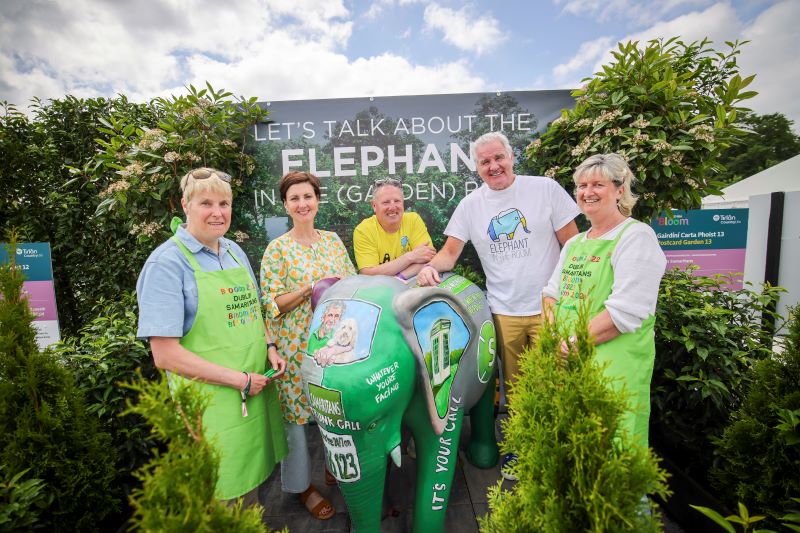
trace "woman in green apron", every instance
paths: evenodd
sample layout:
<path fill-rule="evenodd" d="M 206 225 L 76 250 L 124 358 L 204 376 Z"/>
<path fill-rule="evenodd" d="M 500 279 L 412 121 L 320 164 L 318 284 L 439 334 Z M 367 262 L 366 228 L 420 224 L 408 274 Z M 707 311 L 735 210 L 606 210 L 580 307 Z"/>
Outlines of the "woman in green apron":
<path fill-rule="evenodd" d="M 597 154 L 580 164 L 574 174 L 577 204 L 591 224 L 590 229 L 570 239 L 563 248 L 556 268 L 543 292 L 544 302 L 558 326 L 570 330 L 582 301 L 587 302 L 590 320 L 588 328 L 597 348 L 596 359 L 602 364 L 607 363 L 605 374 L 613 378 L 615 387 L 625 387 L 629 395 L 629 406 L 621 425 L 632 443 L 647 447 L 650 406 L 650 388 L 655 352 L 653 324 L 659 286 L 666 266 L 666 259 L 650 226 L 629 218 L 637 198 L 630 192 L 634 177 L 624 158 L 617 154 Z M 571 337 L 561 345 L 565 357 L 569 350 L 567 343 L 575 340 Z"/>
<path fill-rule="evenodd" d="M 215 493 L 220 500 L 243 498 L 245 505 L 257 503 L 258 488 L 287 451 L 277 390 L 273 382 L 285 370 L 285 363 L 268 337 L 262 317 L 256 280 L 248 260 L 239 246 L 224 237 L 230 226 L 232 194 L 229 175 L 213 169 L 201 168 L 190 172 L 181 179 L 182 203 L 187 222 L 174 228 L 175 235 L 156 249 L 149 257 L 137 281 L 137 294 L 140 312 L 137 336 L 149 339 L 156 366 L 170 372 L 171 383 L 192 378 L 211 399 L 203 418 L 205 436 L 215 445 L 220 456 L 219 475 Z M 270 377 L 263 375 L 270 370 L 275 373 Z"/>

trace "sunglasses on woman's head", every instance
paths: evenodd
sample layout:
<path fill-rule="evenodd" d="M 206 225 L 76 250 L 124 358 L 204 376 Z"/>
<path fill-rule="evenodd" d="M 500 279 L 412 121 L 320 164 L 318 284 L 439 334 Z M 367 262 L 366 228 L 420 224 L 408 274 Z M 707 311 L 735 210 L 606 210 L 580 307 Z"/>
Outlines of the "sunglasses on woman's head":
<path fill-rule="evenodd" d="M 232 177 L 228 174 L 217 170 L 206 168 L 199 168 L 189 172 L 189 176 L 197 180 L 202 180 L 207 179 L 212 177 L 216 177 L 221 180 L 227 183 L 231 183 Z"/>

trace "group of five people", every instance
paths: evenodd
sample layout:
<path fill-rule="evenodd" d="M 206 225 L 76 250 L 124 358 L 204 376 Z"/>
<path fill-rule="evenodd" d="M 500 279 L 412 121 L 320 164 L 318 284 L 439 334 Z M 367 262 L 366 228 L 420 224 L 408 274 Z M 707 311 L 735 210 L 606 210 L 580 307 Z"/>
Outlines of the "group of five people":
<path fill-rule="evenodd" d="M 311 483 L 311 463 L 305 430 L 313 415 L 302 387 L 301 364 L 311 345 L 322 345 L 344 310 L 335 304 L 324 308 L 320 330 L 311 333 L 313 283 L 325 278 L 350 276 L 356 273 L 344 244 L 335 233 L 314 227 L 321 196 L 320 180 L 308 172 L 290 172 L 279 181 L 279 192 L 293 228 L 269 242 L 262 259 L 259 284 L 241 248 L 224 236 L 230 226 L 232 194 L 228 174 L 205 167 L 188 173 L 181 182 L 186 223 L 150 255 L 136 284 L 140 310 L 138 336 L 149 339 L 156 366 L 169 371 L 172 379 L 196 379 L 213 399 L 204 419 L 207 436 L 215 438 L 222 453 L 217 494 L 220 499 L 256 503 L 258 488 L 280 461 L 282 490 L 299 494 L 300 501 L 316 519 L 333 517 L 334 507 Z M 415 276 L 418 286 L 438 284 L 441 273 L 453 269 L 467 242 L 473 243 L 486 276 L 487 296 L 497 330 L 506 394 L 518 376 L 519 358 L 534 341 L 544 318 L 571 328 L 581 301 L 590 296 L 589 332 L 597 345 L 597 358 L 610 363 L 606 371 L 633 392 L 624 426 L 637 444 L 646 446 L 649 411 L 649 386 L 654 358 L 653 320 L 659 285 L 667 262 L 650 227 L 629 217 L 636 199 L 632 192 L 633 176 L 625 160 L 617 154 L 598 154 L 587 159 L 574 172 L 576 202 L 553 178 L 514 175 L 514 153 L 504 134 L 491 131 L 471 144 L 471 154 L 483 185 L 461 200 L 443 233 L 448 237 L 438 253 L 420 215 L 405 211 L 402 183 L 392 179 L 377 180 L 372 189 L 374 214 L 356 226 L 352 240 L 360 274 L 394 276 L 406 281 Z M 579 234 L 575 219 L 583 211 L 591 229 Z M 504 465 L 516 459 L 511 453 L 503 459 Z M 561 348 L 568 355 L 571 338 Z M 325 482 L 336 483 L 328 474 Z"/>

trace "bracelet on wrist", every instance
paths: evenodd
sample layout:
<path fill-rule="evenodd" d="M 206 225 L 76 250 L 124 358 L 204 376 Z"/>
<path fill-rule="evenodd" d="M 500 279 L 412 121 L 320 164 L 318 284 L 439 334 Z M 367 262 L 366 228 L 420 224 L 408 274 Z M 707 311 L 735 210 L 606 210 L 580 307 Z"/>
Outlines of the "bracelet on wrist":
<path fill-rule="evenodd" d="M 249 393 L 251 385 L 251 376 L 249 372 L 243 372 L 246 376 L 246 383 L 243 389 L 240 390 L 241 397 L 242 403 L 242 417 L 248 417 L 247 404 L 246 406 L 247 396 Z"/>
<path fill-rule="evenodd" d="M 397 273 L 396 275 L 395 273 L 395 277 L 403 281 L 407 281 L 408 279 L 401 273 Z"/>

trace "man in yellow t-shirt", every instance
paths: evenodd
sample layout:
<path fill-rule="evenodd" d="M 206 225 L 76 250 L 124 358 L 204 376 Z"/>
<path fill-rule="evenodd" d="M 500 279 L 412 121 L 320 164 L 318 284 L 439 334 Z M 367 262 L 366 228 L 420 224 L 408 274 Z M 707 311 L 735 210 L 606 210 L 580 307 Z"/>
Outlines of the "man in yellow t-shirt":
<path fill-rule="evenodd" d="M 413 212 L 405 213 L 402 187 L 399 181 L 389 178 L 375 181 L 372 204 L 375 215 L 364 220 L 355 228 L 353 239 L 357 266 L 361 274 L 372 275 L 394 275 L 404 280 L 416 275 L 419 270 L 435 256 L 436 252 L 424 222 L 418 214 Z"/>

